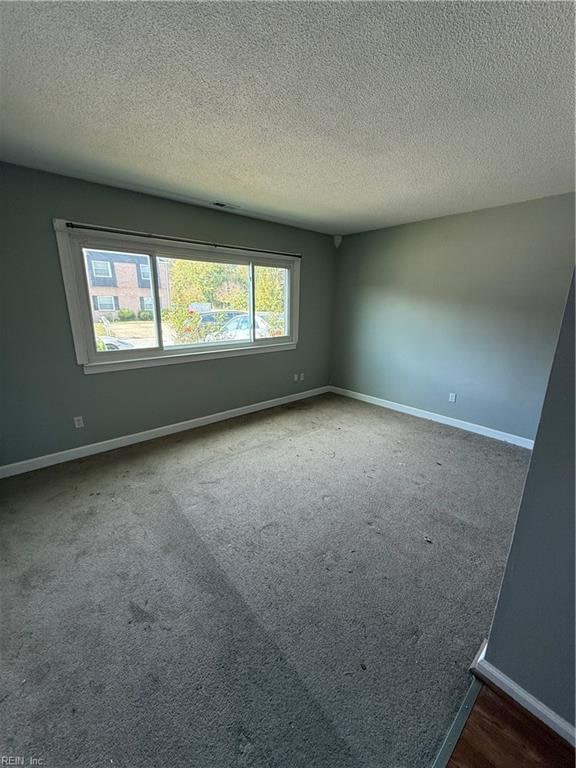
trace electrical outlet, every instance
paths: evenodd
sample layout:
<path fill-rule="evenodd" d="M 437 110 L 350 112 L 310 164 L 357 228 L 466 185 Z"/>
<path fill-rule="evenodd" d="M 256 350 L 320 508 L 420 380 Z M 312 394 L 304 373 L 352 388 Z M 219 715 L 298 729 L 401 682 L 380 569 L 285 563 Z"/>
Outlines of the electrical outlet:
<path fill-rule="evenodd" d="M 457 393 L 449 393 L 449 402 L 454 403 L 456 402 L 457 395 L 455 394 Z"/>
<path fill-rule="evenodd" d="M 84 428 L 84 421 L 82 416 L 77 416 L 73 417 L 74 427 L 78 429 L 80 428 Z"/>
<path fill-rule="evenodd" d="M 305 375 L 302 371 L 299 376 L 300 381 L 304 381 Z"/>
<path fill-rule="evenodd" d="M 293 376 L 294 383 L 295 381 L 296 383 L 299 379 L 298 373 L 294 373 Z"/>

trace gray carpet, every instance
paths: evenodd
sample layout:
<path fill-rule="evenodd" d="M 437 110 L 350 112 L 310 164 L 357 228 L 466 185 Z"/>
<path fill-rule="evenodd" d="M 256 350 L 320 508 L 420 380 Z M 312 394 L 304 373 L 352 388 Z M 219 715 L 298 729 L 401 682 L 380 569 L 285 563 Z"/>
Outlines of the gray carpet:
<path fill-rule="evenodd" d="M 429 766 L 468 686 L 467 667 L 488 630 L 529 459 L 527 451 L 447 427 L 329 395 L 4 481 L 0 487 L 2 556 L 0 753 L 44 757 L 46 768 L 117 766 L 124 768 L 418 768 Z"/>

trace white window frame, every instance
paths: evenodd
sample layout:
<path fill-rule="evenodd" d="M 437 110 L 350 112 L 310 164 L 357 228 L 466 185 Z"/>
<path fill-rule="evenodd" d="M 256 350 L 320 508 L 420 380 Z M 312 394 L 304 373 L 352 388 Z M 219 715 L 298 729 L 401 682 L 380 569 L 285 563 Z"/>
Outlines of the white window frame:
<path fill-rule="evenodd" d="M 145 280 L 151 282 L 151 273 L 152 271 L 150 266 L 145 264 L 138 264 L 139 274 L 140 272 L 140 278 L 143 282 Z M 142 268 L 146 268 L 148 271 L 148 275 L 144 274 L 144 269 Z"/>
<path fill-rule="evenodd" d="M 94 278 L 108 279 L 112 278 L 112 270 L 110 261 L 93 259 L 91 262 L 92 272 Z M 96 270 L 98 265 L 100 266 L 103 265 L 106 267 L 106 274 L 98 274 Z"/>
<path fill-rule="evenodd" d="M 295 254 L 281 254 L 234 247 L 192 243 L 188 241 L 147 234 L 118 232 L 62 219 L 53 219 L 58 246 L 77 362 L 87 374 L 128 369 L 291 350 L 297 348 L 299 324 L 300 256 Z M 254 265 L 275 266 L 287 270 L 289 298 L 287 309 L 287 336 L 256 339 L 253 329 L 251 341 L 226 341 L 166 348 L 162 346 L 161 322 L 156 321 L 158 337 L 156 346 L 146 349 L 111 351 L 97 351 L 92 324 L 92 309 L 83 253 L 83 249 L 96 250 L 113 250 L 148 256 L 150 260 L 152 297 L 155 303 L 155 318 L 161 318 L 156 258 L 164 257 L 249 265 L 250 312 L 254 313 Z"/>
<path fill-rule="evenodd" d="M 139 311 L 150 311 L 154 312 L 155 308 L 154 296 L 139 296 L 139 303 L 140 307 Z M 144 306 L 144 300 L 151 302 L 149 307 Z"/>
<path fill-rule="evenodd" d="M 96 299 L 97 307 L 97 311 L 104 311 L 102 312 L 111 311 L 116 311 L 116 304 L 113 295 L 93 295 Z M 104 308 L 100 306 L 101 299 L 112 299 L 112 308 Z"/>

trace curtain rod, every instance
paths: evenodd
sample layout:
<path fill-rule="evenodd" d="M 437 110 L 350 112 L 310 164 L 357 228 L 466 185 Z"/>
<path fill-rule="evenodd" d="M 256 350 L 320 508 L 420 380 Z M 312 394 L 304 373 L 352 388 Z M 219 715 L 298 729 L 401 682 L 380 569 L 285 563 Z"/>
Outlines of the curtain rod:
<path fill-rule="evenodd" d="M 97 231 L 115 234 L 130 235 L 154 239 L 159 239 L 195 245 L 209 246 L 217 248 L 246 251 L 264 254 L 271 254 L 281 256 L 287 256 L 301 258 L 301 254 L 288 252 L 274 251 L 265 251 L 254 248 L 189 239 L 128 230 L 108 228 L 96 225 L 87 225 L 70 222 L 66 222 L 66 228 Z"/>

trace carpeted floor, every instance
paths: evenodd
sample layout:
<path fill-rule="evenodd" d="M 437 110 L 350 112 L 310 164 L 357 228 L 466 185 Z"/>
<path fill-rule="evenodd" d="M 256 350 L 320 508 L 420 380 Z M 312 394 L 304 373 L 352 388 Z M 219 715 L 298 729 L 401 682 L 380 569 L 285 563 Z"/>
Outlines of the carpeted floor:
<path fill-rule="evenodd" d="M 0 754 L 44 758 L 44 768 L 108 766 L 131 768 L 423 768 L 429 766 L 469 684 L 467 668 L 489 627 L 529 459 L 529 451 L 362 403 L 329 395 L 3 481 L 0 487 L 2 556 Z"/>

